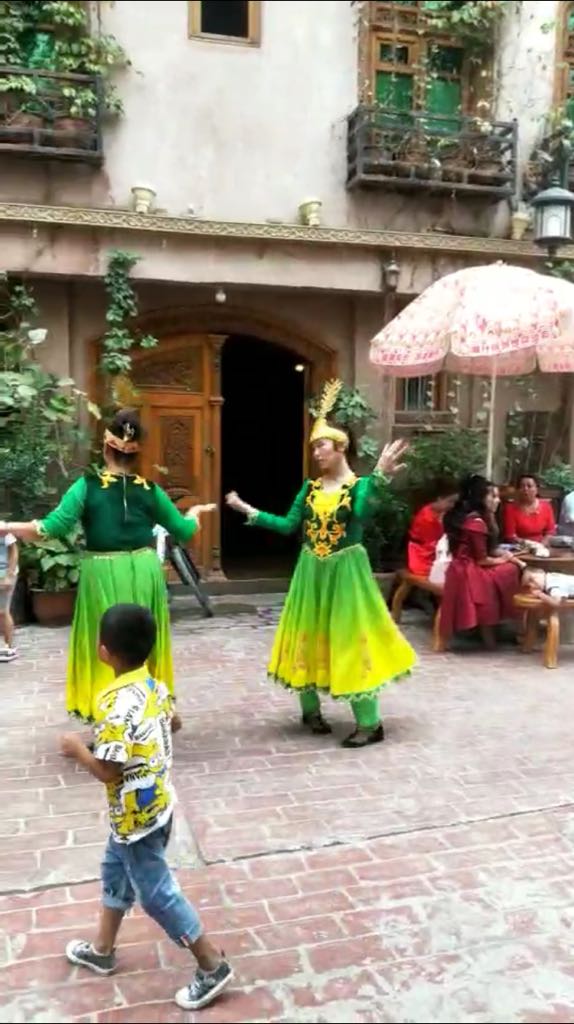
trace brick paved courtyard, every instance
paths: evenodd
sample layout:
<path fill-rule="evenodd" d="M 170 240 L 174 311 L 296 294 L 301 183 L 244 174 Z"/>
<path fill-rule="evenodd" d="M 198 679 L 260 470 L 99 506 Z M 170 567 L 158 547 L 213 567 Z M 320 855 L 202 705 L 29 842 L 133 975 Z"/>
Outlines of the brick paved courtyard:
<path fill-rule="evenodd" d="M 119 974 L 108 980 L 85 975 L 67 964 L 61 953 L 69 938 L 92 935 L 98 904 L 98 864 L 106 832 L 102 788 L 57 755 L 57 736 L 67 725 L 62 709 L 67 631 L 22 630 L 20 662 L 0 668 L 0 766 L 5 810 L 0 821 L 0 1022 L 110 1021 L 301 1022 L 574 1022 L 573 893 L 574 878 L 573 757 L 574 649 L 565 651 L 558 671 L 542 671 L 539 660 L 507 646 L 494 656 L 471 650 L 454 655 L 430 655 L 428 627 L 413 615 L 407 630 L 422 657 L 413 679 L 386 692 L 383 702 L 388 741 L 359 754 L 337 746 L 350 724 L 345 707 L 327 706 L 336 736 L 319 739 L 300 734 L 294 700 L 265 681 L 264 666 L 277 612 L 264 597 L 261 608 L 238 606 L 210 622 L 179 615 L 174 629 L 181 705 L 187 729 L 176 740 L 176 784 L 180 802 L 173 855 L 183 885 L 237 968 L 237 988 L 203 1014 L 185 1015 L 170 1002 L 173 991 L 189 976 L 189 962 L 139 913 L 126 921 Z"/>

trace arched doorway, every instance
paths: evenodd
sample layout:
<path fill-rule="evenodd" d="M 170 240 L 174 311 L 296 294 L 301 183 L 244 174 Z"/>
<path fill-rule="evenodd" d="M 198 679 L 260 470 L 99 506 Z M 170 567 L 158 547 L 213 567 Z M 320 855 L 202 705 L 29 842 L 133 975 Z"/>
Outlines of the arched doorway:
<path fill-rule="evenodd" d="M 223 398 L 221 434 L 222 468 L 222 501 L 226 492 L 235 488 L 246 501 L 256 507 L 283 514 L 300 487 L 305 470 L 305 405 L 308 365 L 290 348 L 245 335 L 229 335 L 222 349 L 222 394 Z M 221 537 L 222 569 L 229 579 L 252 577 L 268 578 L 288 575 L 292 569 L 298 546 L 298 538 L 281 536 L 268 531 L 246 530 L 243 518 L 223 508 Z"/>
<path fill-rule="evenodd" d="M 134 351 L 132 374 L 146 434 L 141 467 L 144 475 L 161 483 L 182 509 L 196 502 L 221 502 L 226 488 L 244 489 L 245 501 L 259 502 L 271 510 L 283 513 L 303 475 L 307 453 L 308 416 L 304 415 L 304 393 L 316 391 L 326 379 L 336 374 L 336 355 L 328 345 L 305 337 L 288 325 L 267 318 L 256 312 L 227 304 L 156 310 L 141 317 L 137 325 L 160 340 L 157 348 Z M 294 545 L 280 543 L 256 530 L 249 541 L 249 532 L 239 519 L 231 529 L 231 546 L 227 553 L 231 571 L 243 576 L 283 573 L 289 565 Z M 206 518 L 201 534 L 194 541 L 194 554 L 207 578 L 222 575 L 222 524 L 226 514 L 221 512 Z M 274 455 L 268 419 L 283 408 L 278 418 L 294 433 L 293 443 L 286 437 L 279 455 Z M 255 408 L 260 429 L 256 448 L 240 422 L 239 410 L 248 394 L 249 409 Z M 273 464 L 279 470 L 284 459 L 289 467 L 267 484 L 263 493 L 257 489 Z M 96 372 L 100 341 L 94 340 L 92 351 L 92 394 L 98 395 Z M 256 468 L 259 479 L 241 474 L 247 460 Z M 227 389 L 231 411 L 221 430 Z M 224 447 L 235 447 L 235 457 L 226 457 Z M 237 538 L 239 526 L 245 549 L 243 555 Z M 227 387 L 222 386 L 222 371 L 226 362 Z M 274 381 L 275 394 L 267 388 Z M 225 481 L 221 471 L 226 460 Z"/>

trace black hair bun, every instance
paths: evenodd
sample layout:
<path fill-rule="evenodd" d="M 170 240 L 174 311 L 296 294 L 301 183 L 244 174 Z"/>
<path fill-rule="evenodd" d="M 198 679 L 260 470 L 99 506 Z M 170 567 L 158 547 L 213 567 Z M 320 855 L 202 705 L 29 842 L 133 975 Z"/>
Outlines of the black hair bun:
<path fill-rule="evenodd" d="M 139 415 L 137 410 L 127 408 L 118 410 L 114 416 L 109 428 L 112 434 L 119 438 L 136 442 L 140 441 L 142 434 L 142 430 Z"/>

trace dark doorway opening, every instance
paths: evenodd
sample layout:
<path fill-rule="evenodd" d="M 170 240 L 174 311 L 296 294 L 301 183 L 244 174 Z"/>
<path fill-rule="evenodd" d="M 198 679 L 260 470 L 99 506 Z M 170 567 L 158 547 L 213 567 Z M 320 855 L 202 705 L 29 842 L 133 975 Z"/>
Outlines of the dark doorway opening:
<path fill-rule="evenodd" d="M 245 336 L 230 336 L 224 345 L 222 355 L 222 487 L 223 495 L 235 489 L 245 501 L 257 508 L 278 514 L 285 515 L 302 483 L 305 403 L 305 368 L 298 356 L 282 346 Z M 243 517 L 228 510 L 222 503 L 222 567 L 228 578 L 264 578 L 283 577 L 291 573 L 300 545 L 299 535 L 286 538 L 268 531 L 247 528 Z"/>

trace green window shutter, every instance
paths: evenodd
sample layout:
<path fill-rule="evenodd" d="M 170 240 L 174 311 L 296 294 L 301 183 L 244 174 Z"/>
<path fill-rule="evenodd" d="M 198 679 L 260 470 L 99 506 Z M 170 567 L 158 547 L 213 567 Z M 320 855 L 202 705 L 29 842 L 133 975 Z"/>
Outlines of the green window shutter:
<path fill-rule="evenodd" d="M 449 77 L 453 75 L 458 76 L 462 75 L 463 52 L 460 48 L 447 46 L 430 45 L 428 55 L 428 76 L 426 84 L 426 93 L 425 108 L 427 112 L 457 118 L 445 124 L 438 119 L 426 122 L 429 130 L 446 134 L 458 131 L 460 126 L 457 115 L 460 115 L 462 107 L 462 87 L 460 77 Z"/>
<path fill-rule="evenodd" d="M 378 71 L 376 75 L 376 100 L 378 104 L 400 112 L 411 112 L 413 105 L 413 76 L 384 71 Z"/>
<path fill-rule="evenodd" d="M 427 83 L 426 98 L 426 110 L 430 113 L 434 113 L 444 115 L 455 115 L 460 114 L 462 97 L 461 85 L 459 81 L 448 79 L 444 79 L 436 78 Z"/>

